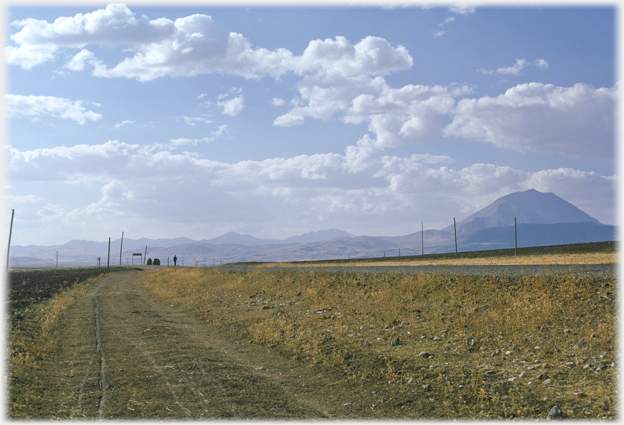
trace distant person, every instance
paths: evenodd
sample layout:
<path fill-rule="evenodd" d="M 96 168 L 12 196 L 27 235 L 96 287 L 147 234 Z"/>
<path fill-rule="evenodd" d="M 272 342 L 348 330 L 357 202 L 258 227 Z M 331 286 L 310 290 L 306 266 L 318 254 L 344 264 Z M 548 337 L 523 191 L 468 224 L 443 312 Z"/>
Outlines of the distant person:
<path fill-rule="evenodd" d="M 174 256 L 173 259 L 174 263 L 174 267 L 176 266 L 177 260 L 177 256 Z"/>

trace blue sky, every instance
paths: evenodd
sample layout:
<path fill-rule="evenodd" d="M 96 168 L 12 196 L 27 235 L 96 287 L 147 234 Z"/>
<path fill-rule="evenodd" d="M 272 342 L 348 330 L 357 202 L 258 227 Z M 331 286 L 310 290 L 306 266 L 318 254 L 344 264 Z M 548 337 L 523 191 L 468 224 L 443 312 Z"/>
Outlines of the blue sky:
<path fill-rule="evenodd" d="M 233 7 L 192 5 L 184 8 L 115 3 L 56 7 L 7 7 L 7 55 L 6 210 L 16 209 L 13 244 L 61 244 L 73 239 L 104 240 L 108 237 L 185 237 L 209 239 L 231 231 L 276 239 L 334 227 L 359 235 L 406 235 L 424 228 L 441 229 L 507 194 L 532 188 L 557 194 L 607 225 L 615 223 L 615 172 L 614 104 L 618 89 L 615 68 L 616 9 L 612 7 L 422 7 Z"/>

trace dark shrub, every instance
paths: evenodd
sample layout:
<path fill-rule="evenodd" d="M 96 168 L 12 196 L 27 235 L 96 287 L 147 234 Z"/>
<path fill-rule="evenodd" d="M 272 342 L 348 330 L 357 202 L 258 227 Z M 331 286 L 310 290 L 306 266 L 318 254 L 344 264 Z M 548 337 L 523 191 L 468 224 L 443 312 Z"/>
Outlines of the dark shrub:
<path fill-rule="evenodd" d="M 157 258 L 155 258 L 153 262 L 153 265 L 158 266 L 160 265 L 160 260 Z"/>
<path fill-rule="evenodd" d="M 150 258 L 148 258 L 146 265 L 152 265 L 152 259 Z"/>

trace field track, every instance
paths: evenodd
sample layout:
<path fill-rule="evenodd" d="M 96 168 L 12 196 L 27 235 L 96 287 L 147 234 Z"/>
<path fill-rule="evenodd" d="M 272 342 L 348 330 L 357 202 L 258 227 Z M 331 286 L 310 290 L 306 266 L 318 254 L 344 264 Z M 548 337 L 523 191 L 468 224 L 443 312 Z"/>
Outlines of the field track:
<path fill-rule="evenodd" d="M 90 287 L 71 309 L 58 328 L 53 356 L 45 361 L 45 372 L 37 378 L 42 394 L 28 406 L 30 418 L 258 418 L 334 418 L 361 416 L 362 412 L 344 406 L 344 400 L 354 396 L 346 389 L 330 392 L 324 390 L 333 382 L 340 380 L 340 376 L 322 375 L 290 362 L 264 348 L 241 341 L 234 341 L 210 328 L 199 324 L 194 317 L 179 312 L 148 295 L 140 280 L 148 272 L 130 271 L 109 274 Z"/>

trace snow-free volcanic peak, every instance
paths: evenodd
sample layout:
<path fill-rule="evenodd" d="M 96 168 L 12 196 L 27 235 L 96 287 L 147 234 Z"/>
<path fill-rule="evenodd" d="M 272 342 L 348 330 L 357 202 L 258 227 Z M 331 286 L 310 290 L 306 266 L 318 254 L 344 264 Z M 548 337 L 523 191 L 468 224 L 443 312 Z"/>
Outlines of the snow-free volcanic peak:
<path fill-rule="evenodd" d="M 540 192 L 534 189 L 521 192 L 517 192 L 501 197 L 488 206 L 476 212 L 465 219 L 457 223 L 457 233 L 463 233 L 487 228 L 511 226 L 515 216 L 518 224 L 553 224 L 557 223 L 586 222 L 601 224 L 597 220 L 563 199 L 552 193 Z M 443 230 L 453 231 L 452 225 Z"/>

